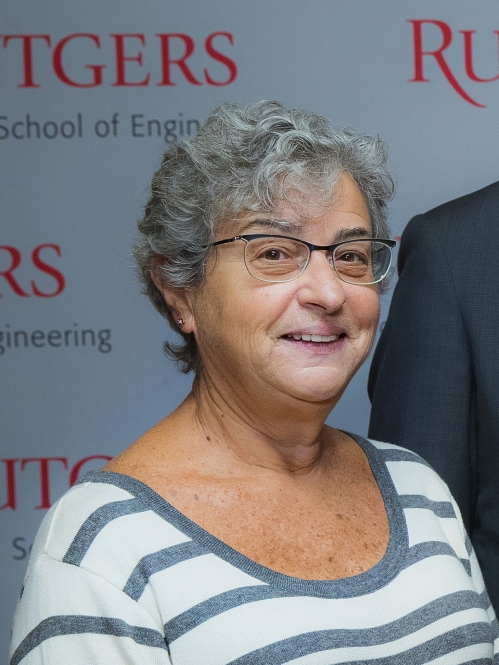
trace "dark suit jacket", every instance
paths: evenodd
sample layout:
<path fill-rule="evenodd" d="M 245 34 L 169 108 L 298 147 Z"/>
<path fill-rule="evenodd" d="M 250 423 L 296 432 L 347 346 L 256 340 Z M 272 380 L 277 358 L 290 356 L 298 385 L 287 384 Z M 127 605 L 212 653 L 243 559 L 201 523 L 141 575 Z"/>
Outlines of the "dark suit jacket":
<path fill-rule="evenodd" d="M 417 452 L 431 464 L 448 484 L 461 509 L 464 521 L 476 551 L 493 605 L 499 611 L 499 181 L 479 191 L 450 202 L 412 219 L 403 233 L 398 258 L 399 280 L 395 289 L 389 314 L 373 358 L 369 382 L 372 410 L 369 434 L 372 438 L 401 445 Z"/>

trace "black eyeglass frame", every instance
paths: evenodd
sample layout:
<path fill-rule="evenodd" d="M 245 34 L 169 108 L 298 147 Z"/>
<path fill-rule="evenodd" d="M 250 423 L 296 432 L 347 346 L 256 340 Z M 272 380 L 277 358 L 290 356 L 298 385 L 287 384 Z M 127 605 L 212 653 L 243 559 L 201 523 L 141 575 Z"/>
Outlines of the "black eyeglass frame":
<path fill-rule="evenodd" d="M 288 236 L 284 236 L 273 234 L 244 234 L 217 241 L 209 245 L 213 247 L 241 240 L 245 241 L 244 262 L 249 273 L 254 279 L 271 283 L 282 283 L 294 280 L 301 276 L 306 269 L 309 263 L 312 251 L 328 251 L 332 253 L 332 266 L 338 276 L 342 281 L 356 285 L 369 285 L 381 282 L 386 276 L 390 270 L 392 257 L 392 250 L 396 245 L 396 241 L 390 239 L 368 238 L 354 238 L 329 245 L 322 246 L 313 244 L 303 240 Z M 292 240 L 306 246 L 309 250 L 309 255 L 308 260 L 299 274 L 289 279 L 276 281 L 272 280 L 267 280 L 254 276 L 249 270 L 246 259 L 246 248 L 248 243 L 252 240 L 260 238 L 275 238 Z M 336 269 L 334 261 L 334 253 L 337 248 L 343 245 L 351 244 L 357 242 L 377 242 L 386 246 L 390 251 L 390 261 L 386 271 L 378 280 L 371 282 L 349 282 L 342 277 Z"/>

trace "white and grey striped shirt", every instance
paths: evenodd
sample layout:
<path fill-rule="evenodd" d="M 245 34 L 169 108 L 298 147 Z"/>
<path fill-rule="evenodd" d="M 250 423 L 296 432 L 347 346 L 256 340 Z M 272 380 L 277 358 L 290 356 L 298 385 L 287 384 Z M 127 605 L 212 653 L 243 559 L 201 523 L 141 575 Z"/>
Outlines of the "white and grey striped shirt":
<path fill-rule="evenodd" d="M 443 482 L 419 457 L 401 448 L 355 437 L 366 453 L 384 499 L 390 527 L 390 541 L 383 559 L 371 569 L 354 577 L 328 581 L 302 580 L 272 571 L 245 557 L 199 527 L 141 482 L 124 475 L 96 471 L 70 490 L 47 514 L 36 539 L 14 623 L 10 665 L 169 665 L 330 665 L 338 663 L 378 665 L 499 663 L 499 627 L 485 591 L 480 571 L 454 502 Z"/>

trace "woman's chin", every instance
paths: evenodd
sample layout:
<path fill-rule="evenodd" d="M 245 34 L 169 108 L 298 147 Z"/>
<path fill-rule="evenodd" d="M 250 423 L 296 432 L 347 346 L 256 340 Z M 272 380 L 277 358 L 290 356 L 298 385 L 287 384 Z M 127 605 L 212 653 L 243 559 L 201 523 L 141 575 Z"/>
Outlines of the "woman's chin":
<path fill-rule="evenodd" d="M 331 409 L 341 396 L 355 373 L 361 364 L 358 354 L 345 353 L 343 358 L 337 356 L 333 357 L 321 354 L 311 358 L 290 358 L 288 354 L 281 356 L 278 363 L 273 365 L 274 369 L 278 366 L 279 371 L 273 371 L 273 377 L 267 376 L 267 380 L 277 391 L 311 403 L 331 402 Z"/>
<path fill-rule="evenodd" d="M 279 391 L 303 402 L 308 402 L 311 404 L 322 404 L 329 403 L 331 410 L 343 393 L 349 381 L 342 377 L 338 377 L 335 373 L 324 371 L 324 369 L 315 368 L 311 368 L 306 372 L 300 372 L 298 376 L 291 377 L 289 381 L 282 381 L 277 387 Z"/>

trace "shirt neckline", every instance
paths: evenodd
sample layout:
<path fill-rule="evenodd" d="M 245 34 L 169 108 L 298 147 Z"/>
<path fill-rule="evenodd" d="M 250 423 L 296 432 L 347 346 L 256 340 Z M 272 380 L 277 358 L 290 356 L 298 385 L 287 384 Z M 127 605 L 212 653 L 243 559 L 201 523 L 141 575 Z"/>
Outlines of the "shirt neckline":
<path fill-rule="evenodd" d="M 125 474 L 107 471 L 91 472 L 78 481 L 78 484 L 89 482 L 111 484 L 127 491 L 142 502 L 147 510 L 151 510 L 189 537 L 199 545 L 208 553 L 210 552 L 242 571 L 264 583 L 278 587 L 284 595 L 303 595 L 330 598 L 341 598 L 354 597 L 374 591 L 388 584 L 403 568 L 408 549 L 408 534 L 402 506 L 393 481 L 379 450 L 368 439 L 346 432 L 362 449 L 367 458 L 383 499 L 389 526 L 389 541 L 385 553 L 378 563 L 368 570 L 354 576 L 331 580 L 310 580 L 294 577 L 275 571 L 256 562 L 230 546 L 190 519 L 147 485 L 141 481 Z"/>

